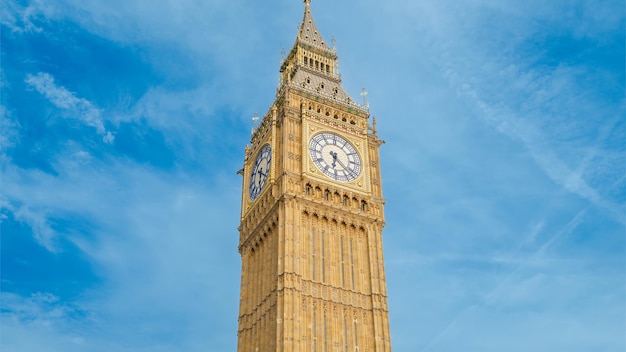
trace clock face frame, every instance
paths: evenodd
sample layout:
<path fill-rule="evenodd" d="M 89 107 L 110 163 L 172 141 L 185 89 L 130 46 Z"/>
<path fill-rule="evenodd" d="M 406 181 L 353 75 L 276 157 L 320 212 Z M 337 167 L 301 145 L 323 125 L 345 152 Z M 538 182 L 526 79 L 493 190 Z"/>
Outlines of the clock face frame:
<path fill-rule="evenodd" d="M 358 153 L 352 144 L 347 140 L 339 135 L 328 132 L 323 132 L 315 135 L 310 139 L 309 148 L 309 154 L 313 162 L 319 170 L 327 176 L 334 180 L 342 182 L 348 182 L 356 180 L 360 175 L 362 168 L 361 159 Z"/>
<path fill-rule="evenodd" d="M 251 174 L 250 178 L 249 187 L 249 196 L 252 201 L 256 200 L 260 194 L 264 187 L 267 181 L 269 174 L 271 166 L 271 148 L 269 144 L 265 144 L 261 149 L 254 163 Z"/>

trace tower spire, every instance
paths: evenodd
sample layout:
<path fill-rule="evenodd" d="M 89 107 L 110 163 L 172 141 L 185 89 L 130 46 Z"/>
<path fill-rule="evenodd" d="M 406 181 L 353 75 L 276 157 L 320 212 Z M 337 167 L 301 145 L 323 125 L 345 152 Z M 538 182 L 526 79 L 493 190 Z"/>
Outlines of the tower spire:
<path fill-rule="evenodd" d="M 304 15 L 302 23 L 299 29 L 298 40 L 304 44 L 321 49 L 326 51 L 330 51 L 330 49 L 323 38 L 319 32 L 313 19 L 310 7 L 311 0 L 304 0 L 305 6 Z"/>
<path fill-rule="evenodd" d="M 286 86 L 312 94 L 330 99 L 334 102 L 357 109 L 368 115 L 368 110 L 366 106 L 361 106 L 348 95 L 341 86 L 341 76 L 339 72 L 338 59 L 335 49 L 335 39 L 332 40 L 332 47 L 324 40 L 315 23 L 310 6 L 312 0 L 303 0 L 305 6 L 303 18 L 293 47 L 285 60 L 280 63 L 281 79 L 278 86 L 277 94 Z"/>

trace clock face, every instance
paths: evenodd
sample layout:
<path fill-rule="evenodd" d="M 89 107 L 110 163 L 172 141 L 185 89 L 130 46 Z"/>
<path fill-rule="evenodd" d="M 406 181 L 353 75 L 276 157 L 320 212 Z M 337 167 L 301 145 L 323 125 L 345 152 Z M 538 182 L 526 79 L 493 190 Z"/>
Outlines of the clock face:
<path fill-rule="evenodd" d="M 340 136 L 332 133 L 321 133 L 312 137 L 309 146 L 309 153 L 312 160 L 319 170 L 329 177 L 337 181 L 347 182 L 355 180 L 359 175 L 361 171 L 361 160 L 356 150 L 347 140 Z"/>
<path fill-rule="evenodd" d="M 252 169 L 249 186 L 249 195 L 251 200 L 255 200 L 259 195 L 263 188 L 268 178 L 269 173 L 271 164 L 271 147 L 266 144 L 261 149 L 257 157 Z"/>

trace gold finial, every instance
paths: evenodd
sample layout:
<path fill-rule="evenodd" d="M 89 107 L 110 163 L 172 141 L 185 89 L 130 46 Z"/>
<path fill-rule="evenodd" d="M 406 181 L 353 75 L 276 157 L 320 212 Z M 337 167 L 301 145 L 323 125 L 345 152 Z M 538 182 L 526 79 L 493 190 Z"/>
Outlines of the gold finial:
<path fill-rule="evenodd" d="M 254 116 L 252 117 L 253 125 L 252 131 L 251 133 L 253 136 L 255 132 L 258 127 L 258 122 L 260 118 L 259 117 L 258 113 L 255 112 Z"/>
<path fill-rule="evenodd" d="M 367 93 L 365 86 L 364 88 L 363 86 L 362 91 L 360 94 L 363 98 L 363 107 L 368 110 L 369 110 L 369 105 L 367 101 L 367 99 L 368 91 Z"/>
<path fill-rule="evenodd" d="M 368 93 L 365 87 L 363 87 L 361 92 L 360 94 L 363 98 L 363 105 L 366 106 L 367 106 L 367 98 L 366 98 L 368 94 Z"/>

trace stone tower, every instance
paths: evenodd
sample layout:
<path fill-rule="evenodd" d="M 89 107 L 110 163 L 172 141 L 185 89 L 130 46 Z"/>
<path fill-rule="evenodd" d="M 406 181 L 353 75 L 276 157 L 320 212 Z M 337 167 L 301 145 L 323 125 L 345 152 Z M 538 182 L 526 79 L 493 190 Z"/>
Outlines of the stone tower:
<path fill-rule="evenodd" d="M 305 0 L 304 17 L 293 47 L 281 64 L 282 79 L 274 102 L 253 132 L 250 145 L 246 147 L 244 160 L 242 206 L 239 249 L 242 259 L 241 293 L 238 326 L 238 352 L 363 351 L 391 351 L 382 241 L 384 219 L 379 158 L 379 148 L 383 142 L 377 138 L 374 121 L 370 127 L 368 107 L 358 104 L 342 89 L 335 50 L 321 36 L 312 17 L 309 0 Z"/>

